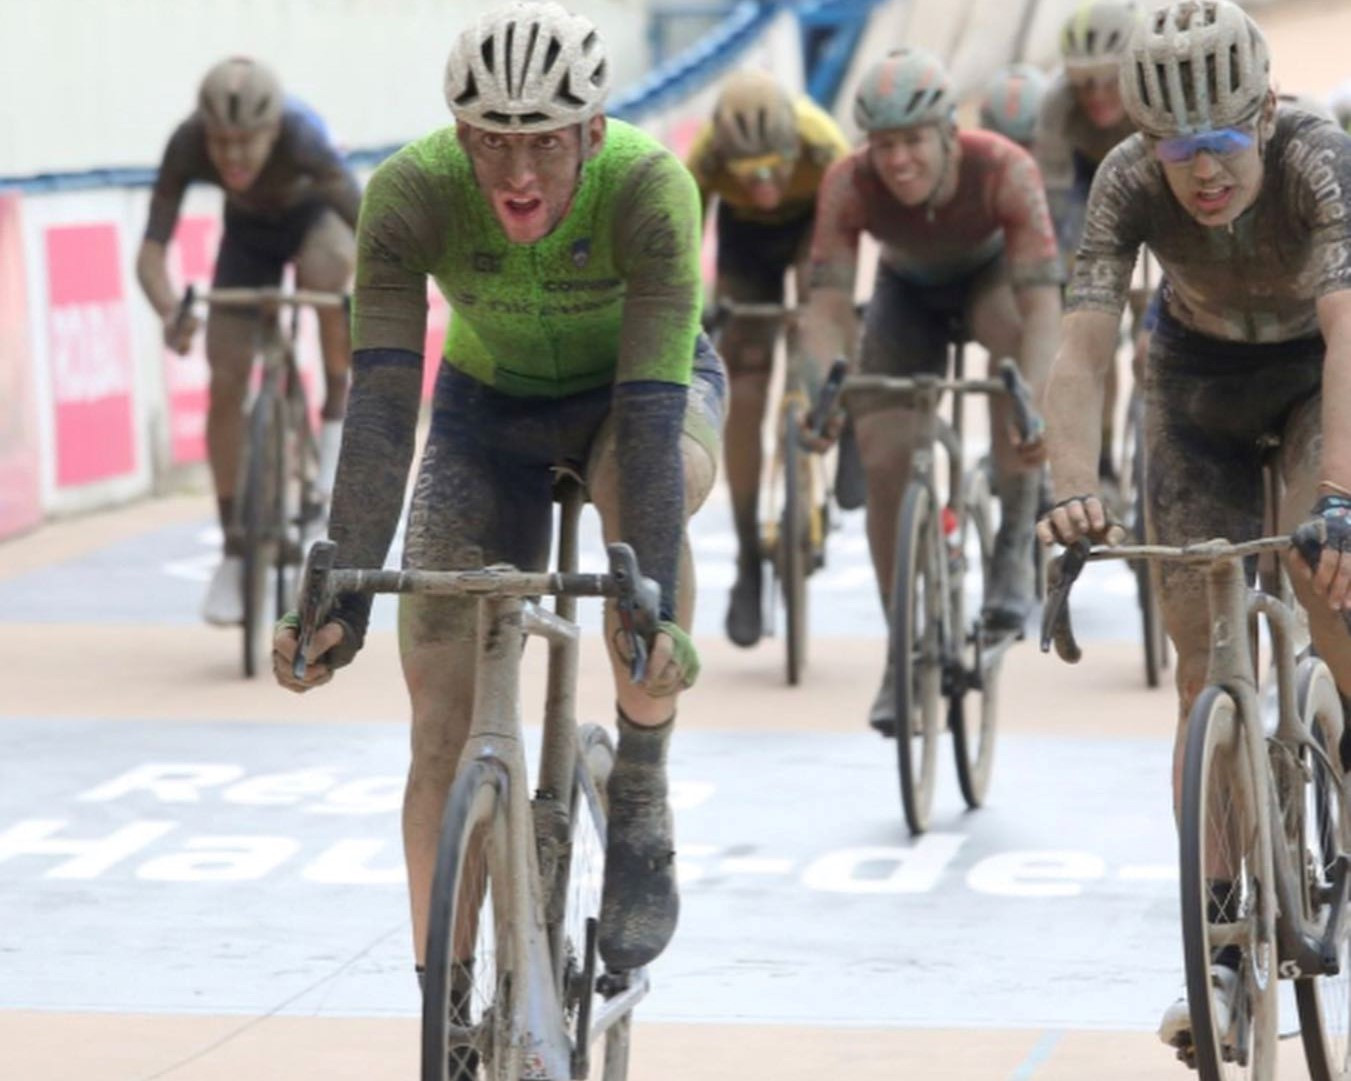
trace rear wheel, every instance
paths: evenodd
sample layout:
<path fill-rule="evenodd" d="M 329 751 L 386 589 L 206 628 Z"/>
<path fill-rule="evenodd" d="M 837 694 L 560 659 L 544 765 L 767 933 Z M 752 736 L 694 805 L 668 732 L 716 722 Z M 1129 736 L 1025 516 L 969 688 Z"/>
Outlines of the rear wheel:
<path fill-rule="evenodd" d="M 254 677 L 270 654 L 273 622 L 277 609 L 272 602 L 270 574 L 278 573 L 283 557 L 282 547 L 286 461 L 283 404 L 266 381 L 255 400 L 251 411 L 239 506 L 239 528 L 243 549 L 243 670 L 246 677 Z"/>
<path fill-rule="evenodd" d="M 983 804 L 991 777 L 996 734 L 998 681 L 1003 651 L 987 653 L 982 639 L 979 615 L 989 579 L 993 550 L 992 501 L 983 471 L 975 470 L 968 477 L 965 514 L 960 541 L 964 571 L 960 576 L 954 575 L 952 606 L 954 633 L 962 633 L 961 671 L 949 693 L 948 720 L 952 734 L 959 785 L 967 805 L 974 810 Z M 976 618 L 966 619 L 968 585 L 976 584 Z"/>
<path fill-rule="evenodd" d="M 1289 841 L 1296 868 L 1302 868 L 1304 918 L 1308 925 L 1324 932 L 1336 909 L 1343 905 L 1343 864 L 1348 854 L 1348 813 L 1338 767 L 1327 755 L 1339 756 L 1341 706 L 1331 673 L 1324 662 L 1310 656 L 1300 666 L 1297 683 L 1299 717 L 1322 754 L 1305 747 L 1300 752 L 1300 770 L 1289 790 L 1299 796 L 1294 806 L 1300 813 L 1285 819 L 1297 827 Z M 1295 993 L 1306 1056 L 1312 1081 L 1347 1081 L 1351 1076 L 1351 924 L 1343 917 L 1341 932 L 1333 946 L 1338 972 L 1305 976 L 1295 981 Z"/>
<path fill-rule="evenodd" d="M 798 685 L 806 663 L 807 627 L 807 581 L 810 543 L 808 533 L 809 493 L 808 461 L 798 435 L 800 412 L 797 402 L 789 402 L 784 411 L 784 504 L 778 532 L 778 558 L 785 608 L 786 677 L 789 685 Z"/>
<path fill-rule="evenodd" d="M 443 819 L 429 914 L 422 1024 L 422 1081 L 513 1081 L 520 1076 L 519 1053 L 510 1046 L 509 1032 L 514 1006 L 513 937 L 509 913 L 511 885 L 507 877 L 506 777 L 503 768 L 489 759 L 475 759 L 462 766 L 451 789 Z"/>
<path fill-rule="evenodd" d="M 939 652 L 940 582 L 935 572 L 937 554 L 933 552 L 932 499 L 925 485 L 913 482 L 906 490 L 899 513 L 890 608 L 890 645 L 894 670 L 896 740 L 903 810 L 911 833 L 920 834 L 927 828 L 934 790 L 941 669 Z"/>
<path fill-rule="evenodd" d="M 1254 762 L 1232 697 L 1213 685 L 1200 694 L 1190 714 L 1184 763 L 1180 839 L 1182 924 L 1191 1043 L 1185 1048 L 1202 1081 L 1270 1081 L 1274 1077 L 1277 1034 L 1277 956 L 1271 851 L 1259 810 L 1255 770 L 1266 765 Z"/>

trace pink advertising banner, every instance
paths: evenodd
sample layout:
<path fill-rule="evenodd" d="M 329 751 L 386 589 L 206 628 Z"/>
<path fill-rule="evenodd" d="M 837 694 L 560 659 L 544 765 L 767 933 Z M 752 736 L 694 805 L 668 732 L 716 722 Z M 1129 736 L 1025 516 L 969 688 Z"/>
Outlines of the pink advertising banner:
<path fill-rule="evenodd" d="M 187 356 L 181 356 L 168 350 L 164 351 L 164 373 L 169 409 L 170 437 L 170 460 L 177 465 L 204 461 L 206 456 L 205 435 L 209 387 L 209 369 L 205 352 L 205 333 L 198 333 Z M 221 231 L 220 219 L 210 215 L 183 216 L 179 222 L 169 252 L 170 272 L 181 291 L 189 282 L 201 288 L 210 288 Z"/>
<path fill-rule="evenodd" d="M 129 474 L 136 467 L 133 398 L 133 352 L 115 224 L 98 224 L 48 227 L 45 233 L 48 280 L 48 341 L 55 421 L 56 479 L 58 487 L 77 486 Z"/>
<path fill-rule="evenodd" d="M 20 196 L 0 194 L 0 538 L 34 526 L 40 519 L 40 454 L 33 368 L 28 335 L 27 284 L 20 224 Z"/>

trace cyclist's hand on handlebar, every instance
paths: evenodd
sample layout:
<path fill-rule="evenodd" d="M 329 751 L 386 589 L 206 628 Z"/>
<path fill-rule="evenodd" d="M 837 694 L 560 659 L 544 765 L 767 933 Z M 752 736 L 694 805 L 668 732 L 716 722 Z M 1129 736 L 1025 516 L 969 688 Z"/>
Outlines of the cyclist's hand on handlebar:
<path fill-rule="evenodd" d="M 689 635 L 673 621 L 662 620 L 648 645 L 647 674 L 641 685 L 646 693 L 653 698 L 669 697 L 694 685 L 700 670 L 700 660 L 696 649 Z M 614 640 L 616 651 L 626 664 L 632 660 L 626 632 L 621 628 L 615 632 Z"/>
<path fill-rule="evenodd" d="M 1037 524 L 1038 537 L 1045 546 L 1057 543 L 1068 546 L 1085 537 L 1095 543 L 1114 545 L 1122 543 L 1126 536 L 1125 530 L 1110 517 L 1101 498 L 1094 493 L 1061 500 L 1045 513 Z"/>
<path fill-rule="evenodd" d="M 199 318 L 190 311 L 175 311 L 163 319 L 163 339 L 166 347 L 179 355 L 186 355 L 190 349 L 194 337 L 201 324 Z"/>
<path fill-rule="evenodd" d="M 1339 494 L 1321 495 L 1313 509 L 1311 518 L 1297 528 L 1292 539 L 1301 558 L 1292 558 L 1291 563 L 1297 573 L 1310 583 L 1317 594 L 1325 599 L 1332 611 L 1351 612 L 1351 498 Z"/>
<path fill-rule="evenodd" d="M 810 415 L 803 415 L 799 427 L 799 438 L 805 448 L 815 453 L 826 453 L 838 441 L 845 424 L 845 412 L 837 408 L 826 421 L 819 434 L 812 425 Z"/>
<path fill-rule="evenodd" d="M 329 621 L 319 628 L 307 651 L 307 662 L 304 679 L 298 681 L 293 674 L 293 664 L 298 646 L 299 619 L 294 612 L 285 614 L 277 623 L 274 632 L 272 656 L 274 675 L 279 685 L 300 694 L 331 681 L 335 665 L 326 662 L 325 654 L 342 644 L 345 634 L 344 625 L 337 621 Z"/>

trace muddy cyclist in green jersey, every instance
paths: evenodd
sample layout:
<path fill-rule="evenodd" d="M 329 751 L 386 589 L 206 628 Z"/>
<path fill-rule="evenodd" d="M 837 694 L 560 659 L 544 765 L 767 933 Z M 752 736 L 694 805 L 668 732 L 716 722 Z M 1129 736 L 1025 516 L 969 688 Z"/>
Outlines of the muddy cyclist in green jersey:
<path fill-rule="evenodd" d="M 1351 638 L 1341 617 L 1351 603 L 1351 343 L 1351 144 L 1332 122 L 1278 103 L 1270 85 L 1268 46 L 1254 21 L 1229 0 L 1185 0 L 1150 16 L 1132 35 L 1121 74 L 1122 96 L 1140 131 L 1113 150 L 1098 172 L 1072 280 L 1062 339 L 1046 394 L 1047 438 L 1057 505 L 1038 527 L 1043 541 L 1110 540 L 1116 535 L 1098 492 L 1096 406 L 1116 347 L 1117 329 L 1138 249 L 1147 244 L 1166 272 L 1160 318 L 1151 340 L 1146 383 L 1149 518 L 1155 543 L 1180 546 L 1214 537 L 1249 540 L 1262 530 L 1262 437 L 1278 436 L 1285 496 L 1279 511 L 1282 529 L 1326 530 L 1327 542 L 1315 577 L 1296 559 L 1292 578 L 1320 656 L 1330 665 L 1344 699 L 1351 693 Z M 1177 651 L 1178 725 L 1174 778 L 1177 793 L 1187 718 L 1205 679 L 1211 632 L 1204 574 L 1191 566 L 1165 563 L 1160 600 L 1167 630 Z M 1167 1010 L 1159 1034 L 1180 1047 L 1191 1039 L 1185 998 Z M 1226 995 L 1237 985 L 1235 951 L 1221 950 L 1212 960 L 1213 982 Z M 1232 885 L 1217 877 L 1210 885 L 1213 919 L 1226 920 Z"/>
<path fill-rule="evenodd" d="M 410 144 L 379 167 L 368 187 L 360 217 L 353 331 L 355 376 L 329 527 L 342 567 L 381 565 L 394 536 L 413 452 L 426 320 L 426 278 L 432 276 L 454 310 L 434 397 L 430 430 L 409 509 L 403 566 L 429 570 L 462 569 L 503 562 L 538 571 L 548 560 L 555 466 L 583 475 L 608 540 L 625 540 L 661 590 L 661 623 L 652 635 L 649 678 L 635 686 L 617 649 L 615 613 L 607 611 L 606 638 L 614 671 L 620 740 L 609 788 L 609 832 L 598 949 L 611 968 L 632 969 L 656 958 L 674 931 L 678 908 L 665 760 L 679 693 L 694 682 L 699 661 L 687 632 L 694 590 L 684 523 L 706 497 L 715 477 L 725 384 L 721 363 L 699 330 L 699 199 L 689 172 L 655 140 L 601 112 L 610 77 L 603 44 L 593 24 L 553 3 L 515 3 L 483 15 L 459 37 L 446 67 L 446 97 L 457 122 Z M 410 595 L 399 606 L 400 648 L 412 706 L 412 755 L 403 818 L 417 959 L 421 964 L 440 816 L 471 721 L 476 618 L 473 602 Z M 347 595 L 319 633 L 304 682 L 288 675 L 296 635 L 283 626 L 276 639 L 278 681 L 298 691 L 324 682 L 362 646 L 370 601 Z"/>
<path fill-rule="evenodd" d="M 297 286 L 322 292 L 345 292 L 355 258 L 353 235 L 361 194 L 356 179 L 333 146 L 322 120 L 306 105 L 285 95 L 276 75 L 263 64 L 245 57 L 231 57 L 212 67 L 200 85 L 197 110 L 170 136 L 152 193 L 147 225 L 136 263 L 140 285 L 163 322 L 166 346 L 186 353 L 198 324 L 193 317 L 181 318 L 178 295 L 168 275 L 166 255 L 188 184 L 203 181 L 224 189 L 224 233 L 216 259 L 213 285 L 248 287 L 280 285 L 286 263 L 294 263 Z M 211 581 L 202 613 L 209 622 L 229 625 L 243 621 L 242 539 L 232 535 L 235 491 L 243 436 L 243 407 L 256 351 L 256 315 L 247 310 L 212 309 L 206 328 L 206 351 L 211 373 L 206 443 L 226 547 Z M 345 312 L 317 310 L 325 379 L 320 438 L 320 489 L 327 493 L 332 483 L 348 389 L 350 345 Z"/>

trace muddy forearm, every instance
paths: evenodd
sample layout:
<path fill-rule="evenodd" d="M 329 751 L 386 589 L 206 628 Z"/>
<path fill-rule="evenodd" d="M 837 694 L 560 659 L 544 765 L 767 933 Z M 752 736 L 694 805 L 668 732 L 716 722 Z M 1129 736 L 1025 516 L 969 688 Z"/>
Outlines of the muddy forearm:
<path fill-rule="evenodd" d="M 1323 458 L 1319 477 L 1339 489 L 1351 491 L 1351 290 L 1319 300 L 1319 314 L 1327 346 L 1323 370 L 1322 406 Z"/>
<path fill-rule="evenodd" d="M 1096 492 L 1098 484 L 1097 468 L 1101 446 L 1100 424 L 1103 394 L 1108 368 L 1114 361 L 1119 318 L 1102 311 L 1082 310 L 1067 315 L 1061 325 L 1061 344 L 1050 372 L 1043 399 L 1043 411 L 1047 426 L 1046 439 L 1055 500 Z"/>
<path fill-rule="evenodd" d="M 804 356 L 807 362 L 804 366 L 806 377 L 813 381 L 809 389 L 813 391 L 823 381 L 834 359 L 839 356 L 849 357 L 852 353 L 850 346 L 855 330 L 852 288 L 847 289 L 841 284 L 814 277 L 809 299 L 800 330 Z"/>
<path fill-rule="evenodd" d="M 157 241 L 147 239 L 143 241 L 137 254 L 136 269 L 138 280 L 147 299 L 162 319 L 167 318 L 176 310 L 179 300 L 173 288 L 168 272 L 165 245 Z"/>
<path fill-rule="evenodd" d="M 1060 291 L 1058 285 L 1029 285 L 1018 288 L 1015 292 L 1016 301 L 1022 318 L 1022 333 L 1020 347 L 1019 365 L 1023 376 L 1030 384 L 1034 400 L 1041 399 L 1055 356 L 1060 331 L 1061 317 Z"/>

